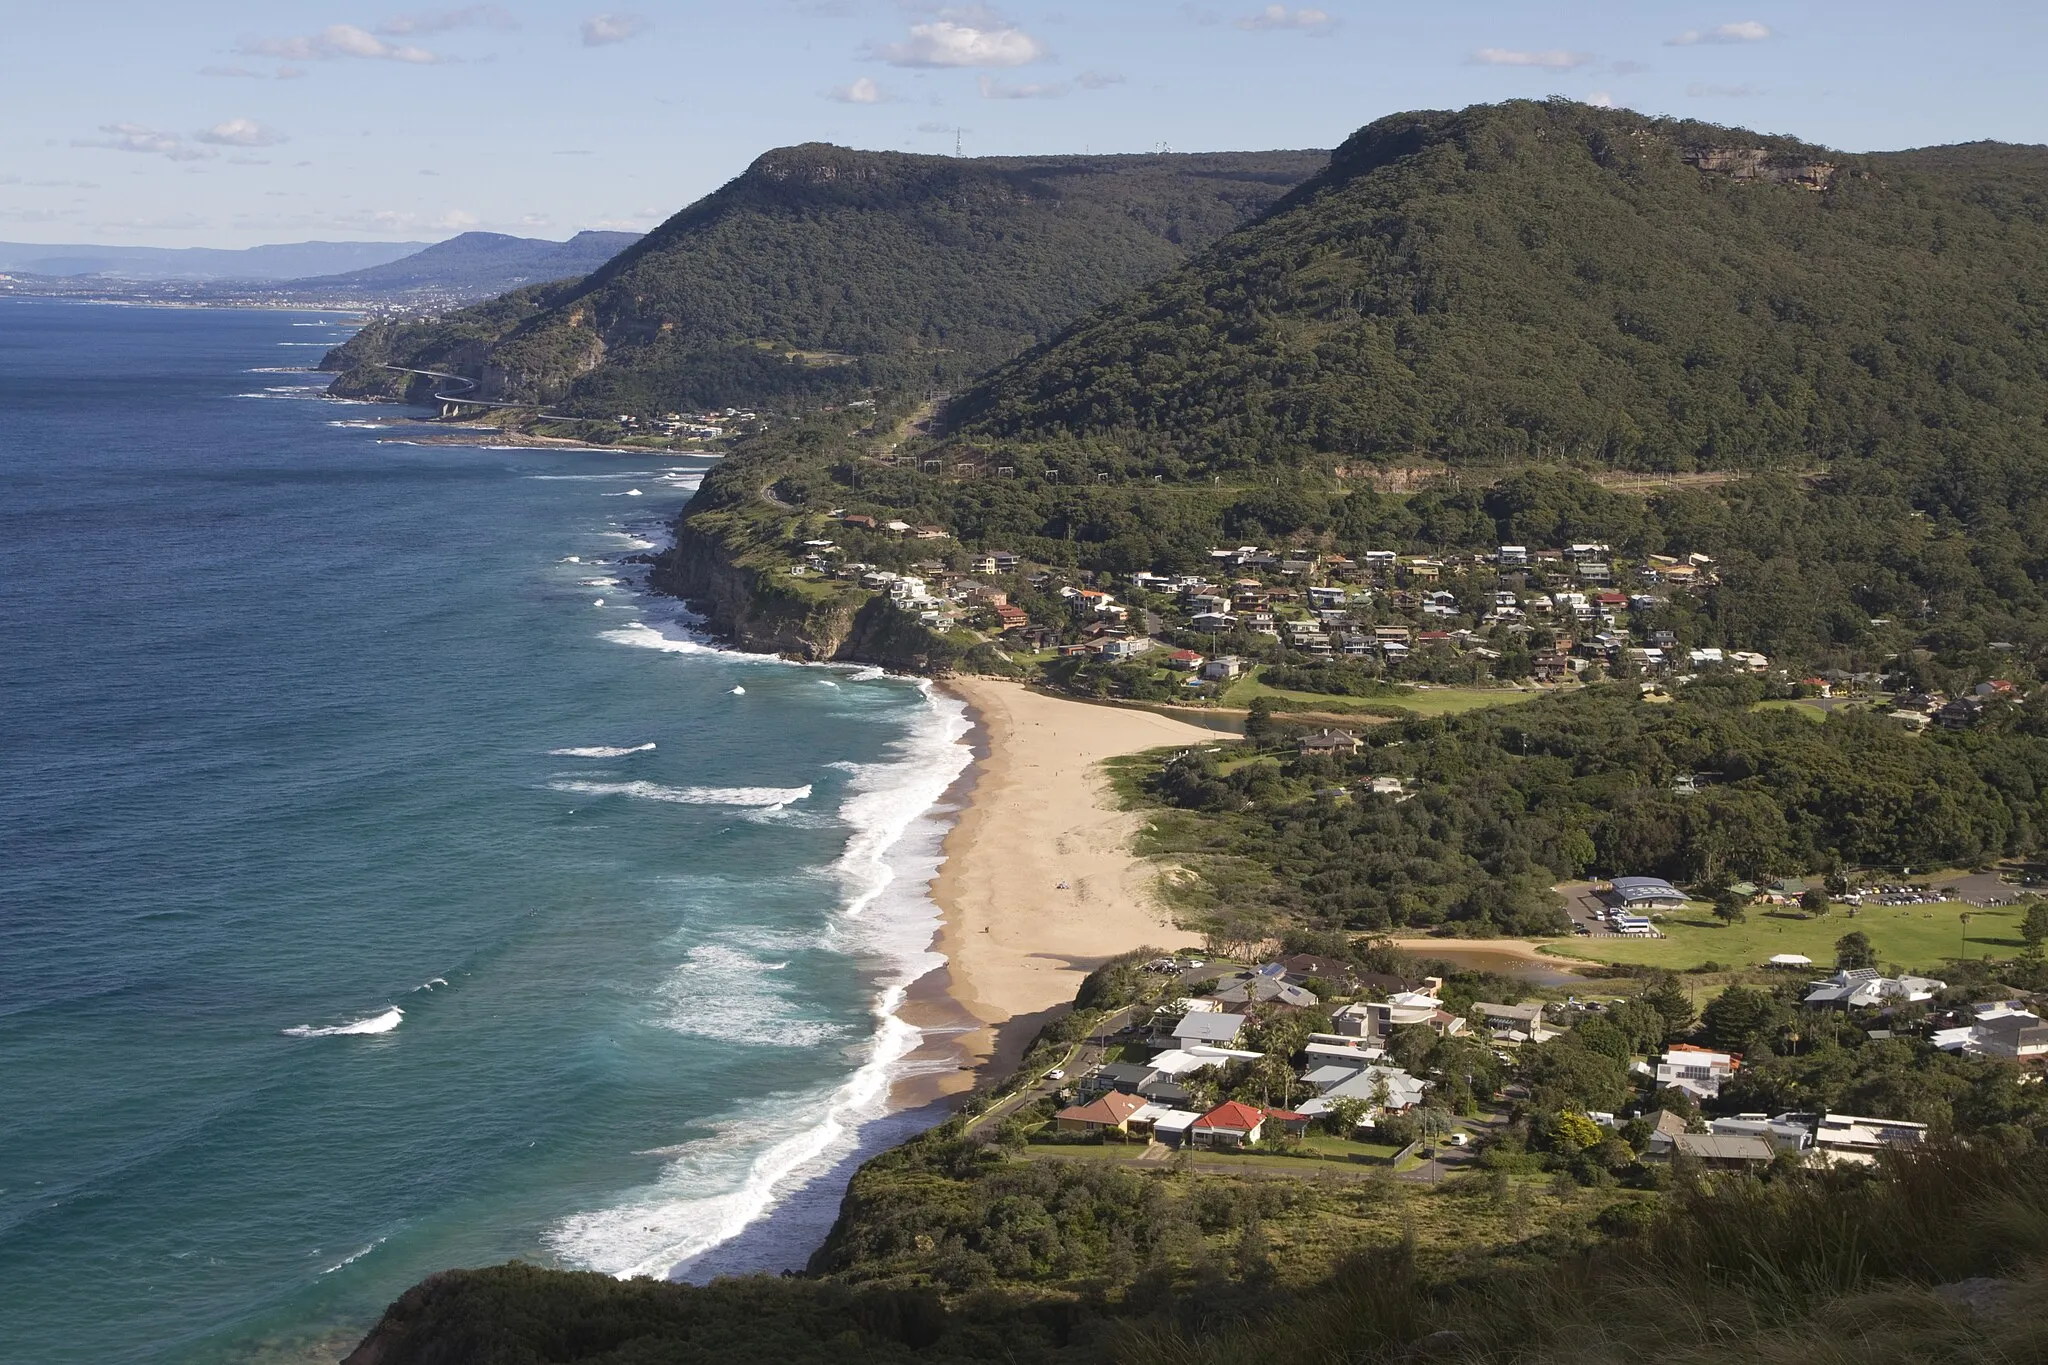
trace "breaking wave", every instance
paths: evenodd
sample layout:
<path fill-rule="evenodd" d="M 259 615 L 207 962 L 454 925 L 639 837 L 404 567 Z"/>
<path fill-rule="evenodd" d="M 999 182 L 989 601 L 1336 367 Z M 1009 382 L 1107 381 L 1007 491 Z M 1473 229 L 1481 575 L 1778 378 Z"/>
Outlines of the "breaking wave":
<path fill-rule="evenodd" d="M 809 785 L 797 788 L 747 787 L 672 787 L 646 781 L 606 782 L 568 780 L 550 782 L 550 788 L 557 791 L 598 796 L 616 795 L 686 805 L 774 808 L 811 797 L 813 788 Z"/>
<path fill-rule="evenodd" d="M 599 746 L 558 748 L 547 751 L 552 756 L 561 756 L 604 759 L 624 757 L 631 754 L 655 750 L 658 746 L 654 741 L 634 746 Z"/>
<path fill-rule="evenodd" d="M 322 1027 L 302 1025 L 281 1030 L 284 1036 L 303 1038 L 384 1034 L 396 1030 L 402 1021 L 404 1012 L 394 1005 L 381 1014 L 341 1025 Z"/>

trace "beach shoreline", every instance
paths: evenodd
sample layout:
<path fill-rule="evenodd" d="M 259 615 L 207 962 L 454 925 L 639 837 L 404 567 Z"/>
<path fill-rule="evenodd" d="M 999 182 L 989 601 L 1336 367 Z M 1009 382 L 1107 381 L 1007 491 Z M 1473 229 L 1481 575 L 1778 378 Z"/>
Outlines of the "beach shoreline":
<path fill-rule="evenodd" d="M 914 985 L 898 1014 L 925 1033 L 916 1074 L 898 1088 L 898 1103 L 913 1104 L 966 1091 L 980 1078 L 1007 1075 L 1039 1028 L 1068 1009 L 1085 974 L 1106 959 L 1144 946 L 1168 950 L 1200 943 L 1199 936 L 1174 926 L 1156 897 L 1156 869 L 1130 849 L 1142 817 L 1120 809 L 1101 765 L 1107 759 L 1167 746 L 1216 743 L 1217 732 L 1154 712 L 1053 697 L 1004 679 L 954 678 L 939 686 L 968 706 L 974 759 L 957 790 L 962 802 L 930 891 L 941 917 L 933 948 L 946 962 Z"/>

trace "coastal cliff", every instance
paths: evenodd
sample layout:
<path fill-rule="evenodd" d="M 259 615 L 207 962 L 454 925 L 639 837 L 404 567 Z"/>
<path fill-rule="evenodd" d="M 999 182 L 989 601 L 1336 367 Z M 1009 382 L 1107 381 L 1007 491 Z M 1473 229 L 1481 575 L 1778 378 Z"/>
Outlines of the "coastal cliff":
<path fill-rule="evenodd" d="M 962 647 L 898 609 L 885 597 L 848 582 L 791 576 L 787 562 L 765 556 L 746 534 L 752 527 L 745 521 L 698 509 L 694 500 L 677 521 L 674 546 L 657 558 L 650 580 L 655 589 L 683 599 L 715 632 L 737 648 L 812 661 L 859 662 L 919 674 L 946 672 L 961 657 Z"/>

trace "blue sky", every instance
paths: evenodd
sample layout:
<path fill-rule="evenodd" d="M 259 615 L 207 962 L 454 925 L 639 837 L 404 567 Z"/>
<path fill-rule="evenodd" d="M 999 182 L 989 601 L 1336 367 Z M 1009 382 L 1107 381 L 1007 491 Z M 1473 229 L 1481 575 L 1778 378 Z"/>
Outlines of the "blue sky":
<path fill-rule="evenodd" d="M 1303 6 L 1246 0 L 1021 0 L 996 6 L 923 0 L 542 0 L 414 5 L 408 1 L 71 0 L 11 6 L 0 56 L 0 240 L 230 246 L 309 239 L 436 239 L 470 227 L 561 238 L 584 227 L 646 228 L 735 175 L 764 150 L 805 140 L 950 154 L 957 128 L 968 154 L 1325 147 L 1388 112 L 1554 94 L 1789 133 L 1853 151 L 1971 140 L 2048 141 L 2048 87 L 2035 68 L 2048 40 L 2048 6 L 2024 3 L 1751 3 L 1747 0 L 1567 4 L 1520 0 L 1316 0 Z"/>

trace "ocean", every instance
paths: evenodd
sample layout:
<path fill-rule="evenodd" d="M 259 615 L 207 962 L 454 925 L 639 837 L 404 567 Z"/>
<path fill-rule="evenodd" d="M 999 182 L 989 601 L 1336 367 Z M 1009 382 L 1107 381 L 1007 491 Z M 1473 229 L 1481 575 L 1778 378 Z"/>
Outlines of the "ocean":
<path fill-rule="evenodd" d="M 850 1164 L 920 1121 L 887 1105 L 920 1035 L 892 1015 L 905 984 L 937 965 L 927 887 L 945 828 L 944 795 L 970 762 L 960 705 L 872 669 L 808 667 L 722 652 L 696 639 L 680 606 L 643 590 L 644 564 L 709 461 L 616 452 L 407 444 L 387 408 L 328 401 L 308 367 L 349 328 L 334 314 L 129 308 L 10 299 L 0 306 L 0 1197 L 0 1361 L 21 1362 L 333 1361 L 408 1284 L 437 1269 L 508 1261 L 681 1277 L 800 1265 L 828 1227 Z"/>

